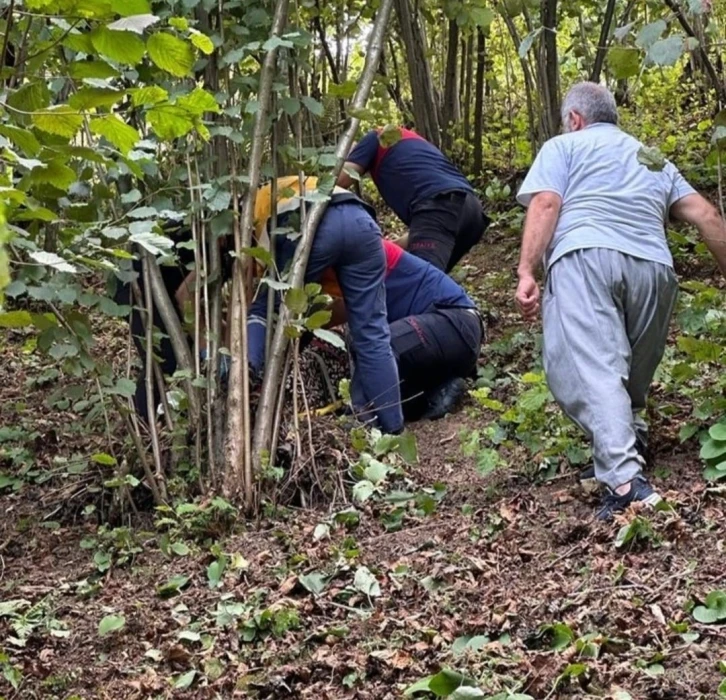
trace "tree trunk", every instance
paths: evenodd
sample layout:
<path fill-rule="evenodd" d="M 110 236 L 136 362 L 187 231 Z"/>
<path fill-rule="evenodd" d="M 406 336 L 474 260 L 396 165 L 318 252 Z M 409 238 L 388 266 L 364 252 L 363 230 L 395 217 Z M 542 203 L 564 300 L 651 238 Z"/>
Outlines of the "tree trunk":
<path fill-rule="evenodd" d="M 481 175 L 483 168 L 483 125 L 484 103 L 485 76 L 486 70 L 486 41 L 484 32 L 480 29 L 477 29 L 477 51 L 476 74 L 475 99 L 474 132 L 474 157 L 473 170 L 476 175 Z"/>
<path fill-rule="evenodd" d="M 593 69 L 591 73 L 590 80 L 595 83 L 599 82 L 604 62 L 607 52 L 614 14 L 615 10 L 616 0 L 608 0 L 597 48 Z"/>
<path fill-rule="evenodd" d="M 464 62 L 463 81 L 463 139 L 469 144 L 471 135 L 471 104 L 472 94 L 474 38 L 472 34 L 466 41 L 465 58 Z"/>
<path fill-rule="evenodd" d="M 230 349 L 232 354 L 229 382 L 226 458 L 224 481 L 224 491 L 227 497 L 238 498 L 242 493 L 247 511 L 252 512 L 255 502 L 254 477 L 251 453 L 251 428 L 250 424 L 248 356 L 246 316 L 247 310 L 245 275 L 248 259 L 243 250 L 250 248 L 253 226 L 255 200 L 261 176 L 261 164 L 265 146 L 273 82 L 275 77 L 277 49 L 273 48 L 266 53 L 260 73 L 258 96 L 258 110 L 255 116 L 254 128 L 248 173 L 248 189 L 242 209 L 241 220 L 235 216 L 235 237 L 236 263 L 234 268 Z M 283 33 L 287 18 L 288 0 L 278 0 L 272 25 L 271 36 L 279 36 Z M 233 205 L 236 213 L 237 209 L 236 186 L 236 166 L 233 158 L 232 163 L 233 189 Z"/>
<path fill-rule="evenodd" d="M 440 126 L 438 117 L 435 93 L 428 59 L 425 52 L 425 45 L 418 15 L 412 13 L 408 0 L 394 0 L 399 22 L 400 32 L 406 52 L 413 102 L 413 113 L 416 128 L 421 135 L 435 145 L 440 145 Z"/>
<path fill-rule="evenodd" d="M 541 22 L 543 29 L 540 45 L 539 63 L 540 73 L 540 88 L 542 96 L 542 114 L 543 136 L 545 140 L 558 134 L 560 123 L 560 104 L 559 67 L 557 49 L 557 0 L 544 0 L 541 7 Z"/>
<path fill-rule="evenodd" d="M 254 472 L 259 473 L 266 456 L 270 457 L 273 438 L 273 428 L 284 360 L 289 339 L 285 333 L 290 317 L 289 311 L 283 304 L 281 306 L 267 363 L 256 420 L 253 446 Z M 371 90 L 377 71 L 389 17 L 394 0 L 381 0 L 371 33 L 366 53 L 366 62 L 349 113 L 356 114 L 364 108 Z M 314 203 L 306 216 L 301 238 L 296 250 L 290 274 L 290 282 L 293 287 L 302 288 L 307 263 L 315 232 L 327 206 L 327 201 Z M 333 181 L 337 180 L 361 122 L 357 117 L 353 117 L 348 128 L 338 143 L 336 151 L 336 164 L 331 174 Z"/>
<path fill-rule="evenodd" d="M 442 144 L 445 151 L 449 151 L 453 143 L 453 134 L 455 126 L 460 119 L 460 109 L 457 80 L 459 37 L 459 28 L 455 19 L 450 19 L 448 27 L 448 39 L 445 76 L 444 91 L 444 105 L 443 112 L 444 116 Z"/>

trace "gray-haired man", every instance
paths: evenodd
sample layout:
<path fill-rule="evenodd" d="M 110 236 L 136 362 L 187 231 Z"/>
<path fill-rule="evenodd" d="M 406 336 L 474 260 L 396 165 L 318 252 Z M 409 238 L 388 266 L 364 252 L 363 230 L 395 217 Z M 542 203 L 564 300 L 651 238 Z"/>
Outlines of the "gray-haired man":
<path fill-rule="evenodd" d="M 565 133 L 544 144 L 518 194 L 518 201 L 529 208 L 524 228 L 516 301 L 524 317 L 534 319 L 540 307 L 540 291 L 534 275 L 544 258 L 546 281 L 542 302 L 545 370 L 550 389 L 565 413 L 584 430 L 592 442 L 596 479 L 607 487 L 599 517 L 607 520 L 636 500 L 656 504 L 661 499 L 642 474 L 642 454 L 648 431 L 640 413 L 645 407 L 647 391 L 664 352 L 669 322 L 677 294 L 677 283 L 664 229 L 669 216 L 696 226 L 722 271 L 726 275 L 726 226 L 714 207 L 693 189 L 670 162 L 659 172 L 649 170 L 638 162 L 639 142 L 619 129 L 615 100 L 609 90 L 592 83 L 581 83 L 573 87 L 563 102 L 562 114 Z"/>

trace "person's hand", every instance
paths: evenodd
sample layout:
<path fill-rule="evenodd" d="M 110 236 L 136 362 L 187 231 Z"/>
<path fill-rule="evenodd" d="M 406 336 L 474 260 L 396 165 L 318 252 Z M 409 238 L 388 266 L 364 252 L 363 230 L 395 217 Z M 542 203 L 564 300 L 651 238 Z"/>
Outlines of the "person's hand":
<path fill-rule="evenodd" d="M 516 293 L 516 303 L 523 317 L 527 320 L 534 320 L 539 312 L 540 304 L 540 292 L 539 287 L 534 277 L 530 275 L 520 277 Z"/>

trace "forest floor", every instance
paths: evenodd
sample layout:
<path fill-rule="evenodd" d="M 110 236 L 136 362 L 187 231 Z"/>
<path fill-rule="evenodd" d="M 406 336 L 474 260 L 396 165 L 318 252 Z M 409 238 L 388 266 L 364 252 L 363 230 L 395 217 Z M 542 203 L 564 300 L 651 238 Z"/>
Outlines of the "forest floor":
<path fill-rule="evenodd" d="M 65 380 L 51 377 L 46 385 L 29 381 L 42 371 L 20 333 L 6 340 L 0 372 L 0 459 L 3 514 L 0 533 L 0 698 L 259 698 L 370 699 L 402 697 L 409 685 L 448 668 L 427 685 L 443 697 L 471 678 L 482 690 L 457 697 L 486 697 L 507 690 L 535 698 L 602 698 L 644 700 L 715 698 L 723 677 L 718 661 L 726 656 L 726 628 L 696 623 L 690 610 L 723 584 L 726 555 L 726 500 L 704 482 L 696 443 L 678 441 L 677 433 L 688 406 L 653 412 L 654 483 L 674 506 L 674 512 L 629 513 L 613 525 L 593 522 L 597 496 L 581 488 L 576 468 L 559 459 L 543 470 L 510 439 L 499 439 L 498 455 L 477 445 L 475 432 L 499 425 L 496 404 L 471 398 L 461 411 L 439 422 L 412 425 L 418 444 L 418 463 L 397 463 L 388 490 L 381 489 L 363 504 L 269 509 L 257 524 L 238 521 L 230 531 L 218 525 L 225 513 L 204 517 L 192 509 L 177 511 L 162 538 L 151 515 L 132 517 L 125 527 L 100 529 L 92 507 L 100 468 L 74 476 L 68 464 L 98 448 L 76 416 L 48 406 L 48 398 Z M 490 315 L 490 340 L 480 362 L 494 389 L 490 398 L 506 400 L 508 379 L 538 367 L 533 334 L 514 314 L 512 296 L 517 241 L 514 234 L 496 233 L 469 260 L 462 273 Z M 321 419 L 329 453 L 338 454 L 342 466 L 351 453 L 333 419 Z M 633 540 L 618 547 L 617 535 L 629 522 Z M 538 405 L 530 417 L 552 416 L 552 406 Z M 99 635 L 100 620 L 113 631 Z"/>

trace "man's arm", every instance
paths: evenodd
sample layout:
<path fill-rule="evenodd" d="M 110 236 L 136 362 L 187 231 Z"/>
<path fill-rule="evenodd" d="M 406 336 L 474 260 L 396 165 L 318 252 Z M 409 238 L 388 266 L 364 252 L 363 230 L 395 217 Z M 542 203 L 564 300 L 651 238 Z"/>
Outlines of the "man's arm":
<path fill-rule="evenodd" d="M 551 241 L 558 221 L 562 200 L 560 196 L 553 192 L 543 191 L 534 195 L 531 200 L 525 222 L 518 271 L 519 282 L 516 294 L 516 301 L 523 316 L 529 320 L 535 318 L 539 309 L 540 293 L 535 277 L 545 252 Z"/>
<path fill-rule="evenodd" d="M 707 247 L 715 259 L 723 275 L 726 276 L 726 223 L 712 204 L 702 196 L 698 194 L 691 194 L 680 199 L 673 204 L 670 209 L 670 215 L 674 218 L 687 223 L 697 228 Z"/>
<path fill-rule="evenodd" d="M 346 171 L 354 171 L 362 176 L 366 172 L 363 166 L 349 161 L 346 161 L 336 183 L 340 187 L 347 189 L 354 183 L 354 178 Z"/>

